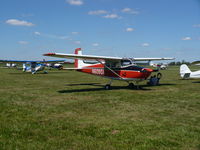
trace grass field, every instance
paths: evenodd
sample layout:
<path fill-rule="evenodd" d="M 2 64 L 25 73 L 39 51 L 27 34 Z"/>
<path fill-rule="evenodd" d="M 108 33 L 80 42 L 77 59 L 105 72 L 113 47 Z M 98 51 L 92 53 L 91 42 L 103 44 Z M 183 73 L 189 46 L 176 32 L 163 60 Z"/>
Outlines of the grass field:
<path fill-rule="evenodd" d="M 118 81 L 113 82 L 113 89 L 105 91 L 103 87 L 109 80 L 73 71 L 61 71 L 55 70 L 49 71 L 49 74 L 40 74 L 33 75 L 29 73 L 24 73 L 18 70 L 12 69 L 0 69 L 0 149 L 8 150 L 13 149 L 24 150 L 41 149 L 56 150 L 60 149 L 79 150 L 127 150 L 131 149 L 136 150 L 200 150 L 200 80 L 179 80 L 179 67 L 171 67 L 167 70 L 162 71 L 163 77 L 159 86 L 145 86 L 146 82 L 142 83 L 143 90 L 127 89 L 127 83 Z"/>

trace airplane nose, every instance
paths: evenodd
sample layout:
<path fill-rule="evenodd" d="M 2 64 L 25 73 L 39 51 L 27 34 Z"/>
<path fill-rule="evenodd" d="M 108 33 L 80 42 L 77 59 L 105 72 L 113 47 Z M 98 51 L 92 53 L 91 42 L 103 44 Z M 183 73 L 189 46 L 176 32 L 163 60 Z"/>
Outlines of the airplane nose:
<path fill-rule="evenodd" d="M 149 72 L 153 72 L 155 70 L 148 68 L 145 69 Z"/>

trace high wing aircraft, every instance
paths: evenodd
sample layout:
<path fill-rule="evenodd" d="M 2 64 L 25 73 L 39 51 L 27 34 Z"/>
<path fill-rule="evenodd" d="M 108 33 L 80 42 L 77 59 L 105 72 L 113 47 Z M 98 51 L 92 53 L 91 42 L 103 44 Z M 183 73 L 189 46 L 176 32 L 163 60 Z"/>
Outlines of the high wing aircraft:
<path fill-rule="evenodd" d="M 181 78 L 186 79 L 192 79 L 190 78 L 195 79 L 200 78 L 200 70 L 192 72 L 186 64 L 182 64 L 180 67 L 180 74 Z M 195 64 L 194 62 L 193 64 Z"/>
<path fill-rule="evenodd" d="M 8 64 L 22 64 L 22 68 L 24 72 L 31 72 L 33 74 L 37 73 L 39 71 L 44 71 L 44 73 L 47 73 L 47 71 L 45 71 L 45 67 L 47 67 L 47 64 L 52 64 L 50 63 L 54 64 L 60 62 L 64 62 L 64 60 L 51 60 L 45 61 L 47 60 L 39 61 L 33 61 L 21 60 L 23 61 L 19 60 L 0 60 L 0 62 Z"/>
<path fill-rule="evenodd" d="M 75 59 L 75 68 L 64 68 L 67 69 L 74 69 L 78 71 L 99 76 L 111 79 L 109 83 L 105 85 L 105 89 L 110 89 L 111 87 L 112 80 L 120 80 L 125 81 L 130 85 L 128 86 L 132 87 L 135 85 L 131 82 L 137 83 L 141 81 L 146 80 L 155 70 L 147 68 L 140 67 L 135 65 L 136 60 L 137 61 L 141 61 L 162 60 L 171 60 L 175 58 L 126 58 L 116 57 L 102 56 L 86 55 L 82 55 L 82 53 L 81 48 L 77 48 L 76 50 L 75 48 L 75 54 L 52 53 L 43 54 L 45 55 L 43 56 L 47 56 L 63 58 Z M 86 60 L 97 61 L 95 62 L 87 62 Z"/>

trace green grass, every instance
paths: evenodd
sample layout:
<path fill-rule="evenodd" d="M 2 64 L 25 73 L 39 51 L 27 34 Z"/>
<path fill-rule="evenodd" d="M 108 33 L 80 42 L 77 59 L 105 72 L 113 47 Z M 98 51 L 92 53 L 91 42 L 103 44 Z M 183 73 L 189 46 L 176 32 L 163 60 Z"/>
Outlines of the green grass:
<path fill-rule="evenodd" d="M 140 150 L 169 150 L 173 149 L 190 150 L 200 150 L 200 80 L 180 80 L 178 67 L 170 67 L 169 70 L 162 71 L 163 75 L 160 86 L 145 86 L 146 82 L 141 83 L 143 90 L 135 90 L 126 88 L 127 83 L 118 81 L 113 82 L 113 89 L 107 91 L 102 88 L 109 80 L 73 71 L 59 71 L 55 70 L 49 71 L 49 74 L 39 74 L 33 75 L 29 73 L 23 73 L 19 70 L 11 69 L 0 69 L 0 149 L 18 149 L 22 150 L 33 149 L 62 149 L 77 150 L 81 149 L 86 150 L 92 150 L 96 149 L 103 150 L 123 150 L 127 149 Z"/>

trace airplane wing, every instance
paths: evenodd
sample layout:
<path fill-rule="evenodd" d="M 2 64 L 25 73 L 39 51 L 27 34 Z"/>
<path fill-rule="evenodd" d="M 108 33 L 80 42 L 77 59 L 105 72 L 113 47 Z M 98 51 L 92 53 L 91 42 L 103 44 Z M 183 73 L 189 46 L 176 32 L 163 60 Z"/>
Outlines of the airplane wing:
<path fill-rule="evenodd" d="M 46 56 L 56 57 L 63 58 L 76 59 L 91 60 L 112 60 L 110 61 L 115 60 L 130 60 L 130 59 L 134 61 L 144 61 L 159 60 L 172 60 L 175 58 L 128 58 L 116 57 L 102 56 L 86 55 L 69 54 L 57 53 L 48 53 L 43 55 Z"/>
<path fill-rule="evenodd" d="M 161 60 L 174 60 L 176 58 L 168 58 L 164 57 L 162 58 L 132 58 L 132 60 L 137 61 L 153 61 L 153 60 L 155 61 L 158 60 L 156 61 Z"/>
<path fill-rule="evenodd" d="M 7 63 L 54 63 L 63 62 L 66 60 L 45 60 L 39 61 L 35 60 L 37 61 L 27 60 L 0 60 L 0 62 L 4 63 L 2 62 Z"/>
<path fill-rule="evenodd" d="M 43 55 L 46 56 L 56 57 L 63 58 L 76 59 L 91 60 L 121 60 L 124 58 L 118 57 L 114 57 L 102 56 L 86 55 L 69 54 L 57 53 L 48 53 Z"/>

